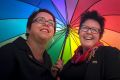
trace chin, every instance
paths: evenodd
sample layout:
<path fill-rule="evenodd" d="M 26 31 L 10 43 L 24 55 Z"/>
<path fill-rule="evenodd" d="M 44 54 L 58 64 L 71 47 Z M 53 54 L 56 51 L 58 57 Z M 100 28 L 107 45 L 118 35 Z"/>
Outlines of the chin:
<path fill-rule="evenodd" d="M 94 45 L 91 43 L 85 43 L 83 46 L 87 48 L 90 48 Z"/>

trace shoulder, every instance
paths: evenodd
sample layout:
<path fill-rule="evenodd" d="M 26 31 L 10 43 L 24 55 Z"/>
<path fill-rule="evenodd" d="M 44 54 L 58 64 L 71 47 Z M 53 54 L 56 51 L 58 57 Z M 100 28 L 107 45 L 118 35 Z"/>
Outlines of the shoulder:
<path fill-rule="evenodd" d="M 98 49 L 96 52 L 98 55 L 98 56 L 102 56 L 105 60 L 110 60 L 108 61 L 115 60 L 113 61 L 119 60 L 120 62 L 120 50 L 114 47 L 108 46 L 103 46 L 99 48 Z"/>
<path fill-rule="evenodd" d="M 20 42 L 21 40 L 21 38 L 17 38 L 16 40 L 1 47 L 0 48 L 0 55 L 1 55 L 5 54 L 4 55 L 9 53 L 13 53 L 16 49 L 17 51 L 17 49 L 19 46 L 19 44 L 23 45 L 25 45 Z"/>
<path fill-rule="evenodd" d="M 13 46 L 12 43 L 9 43 L 5 45 L 1 47 L 0 48 L 0 53 L 12 51 Z"/>
<path fill-rule="evenodd" d="M 99 57 L 103 58 L 101 60 L 104 68 L 104 72 L 106 73 L 104 73 L 106 78 L 112 79 L 115 78 L 113 79 L 118 78 L 120 79 L 120 68 L 119 70 L 120 66 L 120 50 L 116 49 L 118 48 L 107 46 L 102 46 L 104 47 L 100 47 L 98 50 L 100 51 L 99 56 Z"/>
<path fill-rule="evenodd" d="M 108 46 L 103 46 L 97 49 L 99 50 L 97 51 L 102 52 L 106 52 L 110 54 L 111 53 L 118 54 L 119 53 L 120 55 L 120 50 L 114 47 Z"/>
<path fill-rule="evenodd" d="M 7 66 L 5 67 L 10 66 L 6 64 L 12 64 L 14 59 L 15 59 L 13 52 L 14 50 L 12 43 L 9 43 L 5 45 L 0 48 L 0 66 L 2 67 L 4 67 Z"/>

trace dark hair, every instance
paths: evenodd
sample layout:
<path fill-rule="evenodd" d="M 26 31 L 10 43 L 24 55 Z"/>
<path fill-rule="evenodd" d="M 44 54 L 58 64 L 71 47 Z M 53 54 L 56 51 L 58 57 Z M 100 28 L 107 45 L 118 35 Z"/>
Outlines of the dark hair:
<path fill-rule="evenodd" d="M 100 32 L 100 37 L 103 35 L 104 31 L 104 26 L 105 18 L 98 13 L 98 12 L 94 10 L 92 11 L 87 11 L 85 12 L 81 15 L 80 26 L 81 27 L 81 26 L 86 20 L 91 19 L 92 19 L 96 21 L 100 24 L 101 31 Z M 79 29 L 80 29 L 80 28 L 79 28 Z"/>
<path fill-rule="evenodd" d="M 36 11 L 35 11 L 29 16 L 27 24 L 27 29 L 31 29 L 31 25 L 33 22 L 34 17 L 35 18 L 38 13 L 43 12 L 49 13 L 53 18 L 54 23 L 55 21 L 54 28 L 54 34 L 56 30 L 56 23 L 55 16 L 49 11 L 45 9 L 40 9 Z M 26 33 L 26 37 L 28 37 L 28 35 L 30 34 Z"/>

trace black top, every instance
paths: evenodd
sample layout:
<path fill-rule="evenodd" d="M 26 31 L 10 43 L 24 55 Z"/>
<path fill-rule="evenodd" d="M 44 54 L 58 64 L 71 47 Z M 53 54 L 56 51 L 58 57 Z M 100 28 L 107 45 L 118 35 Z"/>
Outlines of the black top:
<path fill-rule="evenodd" d="M 0 80 L 53 80 L 53 78 L 50 71 L 52 64 L 49 56 L 45 50 L 43 57 L 44 61 L 43 63 L 42 63 L 35 59 L 30 49 L 26 43 L 26 42 L 23 38 L 19 38 L 12 43 L 10 43 L 0 48 Z"/>
<path fill-rule="evenodd" d="M 65 66 L 64 64 L 64 67 L 62 71 L 60 73 L 61 80 L 84 80 L 84 78 L 86 70 L 87 64 L 84 62 L 76 64 L 71 63 L 71 60 L 69 60 L 66 64 Z"/>
<path fill-rule="evenodd" d="M 70 61 L 72 60 L 70 60 L 64 65 L 63 69 L 59 74 L 59 75 L 61 79 L 62 80 L 120 80 L 120 51 L 118 49 L 111 47 L 103 46 L 99 48 L 98 49 L 95 53 L 95 56 L 89 61 L 83 61 L 85 62 L 75 64 Z"/>

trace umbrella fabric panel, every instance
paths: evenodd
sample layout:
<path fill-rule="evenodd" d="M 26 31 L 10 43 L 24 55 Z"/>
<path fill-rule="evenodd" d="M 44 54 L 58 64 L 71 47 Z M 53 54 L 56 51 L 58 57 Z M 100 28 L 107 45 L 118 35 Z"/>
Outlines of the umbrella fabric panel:
<path fill-rule="evenodd" d="M 8 39 L 2 42 L 0 42 L 0 47 L 6 45 L 8 43 L 12 42 L 16 39 L 21 36 L 21 38 L 22 36 L 25 40 L 26 38 L 25 34 L 21 34 L 23 35 L 19 35 L 15 37 Z"/>
<path fill-rule="evenodd" d="M 73 16 L 74 12 L 75 8 L 76 10 L 76 5 L 78 4 L 78 0 L 65 0 L 66 2 L 66 11 L 67 19 L 67 23 L 70 24 L 70 22 Z"/>
<path fill-rule="evenodd" d="M 120 33 L 120 16 L 118 16 L 112 15 L 114 16 L 110 15 L 112 16 L 104 16 L 106 20 L 105 23 L 105 28 L 112 31 Z"/>
<path fill-rule="evenodd" d="M 78 0 L 77 6 L 76 7 L 72 18 L 70 23 L 72 26 L 72 27 L 79 26 L 80 19 L 79 19 L 81 14 L 85 11 L 86 11 L 92 6 L 99 1 L 101 0 Z M 76 24 L 77 23 L 79 24 Z M 76 26 L 74 26 L 74 25 L 75 25 Z"/>
<path fill-rule="evenodd" d="M 70 36 L 69 34 L 70 38 L 71 44 L 70 43 L 72 56 L 74 55 L 74 51 L 76 50 L 79 45 L 82 45 L 80 43 L 80 39 L 78 34 L 78 30 L 74 29 L 71 29 L 70 32 Z"/>
<path fill-rule="evenodd" d="M 65 0 L 52 0 L 53 3 L 56 8 L 59 12 L 60 14 L 61 12 L 61 14 L 65 20 L 66 23 L 66 7 Z"/>
<path fill-rule="evenodd" d="M 56 0 L 52 0 L 52 2 L 53 2 L 55 6 L 62 15 L 64 18 L 67 24 L 69 24 L 72 16 L 75 8 L 78 1 L 79 0 L 58 0 L 60 1 Z M 71 7 L 71 5 L 72 5 L 72 6 Z"/>
<path fill-rule="evenodd" d="M 71 46 L 71 42 L 69 37 L 66 40 L 65 46 L 64 49 L 61 51 L 61 54 L 62 54 L 62 52 L 63 52 L 63 56 L 62 56 L 62 59 L 64 63 L 65 64 L 72 57 L 72 53 L 71 53 L 71 47 L 73 47 Z M 63 51 L 64 51 L 64 52 Z"/>
<path fill-rule="evenodd" d="M 112 46 L 117 48 L 120 49 L 120 33 L 115 32 L 110 30 L 105 29 L 105 32 L 102 39 L 101 40 L 107 44 L 109 45 L 113 45 Z"/>
<path fill-rule="evenodd" d="M 56 19 L 56 32 L 60 31 L 60 33 L 62 29 L 63 31 L 66 27 L 65 24 L 60 21 L 61 20 Z"/>
<path fill-rule="evenodd" d="M 53 39 L 55 40 L 53 41 L 51 40 L 48 44 L 47 50 L 51 57 L 53 64 L 55 64 L 59 57 L 64 44 L 65 36 L 65 32 L 63 31 L 59 31 L 61 32 L 56 32 L 56 33 Z"/>
<path fill-rule="evenodd" d="M 89 10 L 98 10 L 101 14 L 105 16 L 116 15 L 120 15 L 120 0 L 101 0 L 98 2 L 92 6 L 91 6 Z"/>
<path fill-rule="evenodd" d="M 53 2 L 51 1 L 53 0 L 18 0 L 25 3 L 30 4 L 39 8 L 40 9 L 46 9 L 50 11 L 54 14 L 56 18 L 60 20 L 65 24 L 66 24 L 66 22 L 64 18 L 59 11 L 55 6 Z"/>
<path fill-rule="evenodd" d="M 64 65 L 74 54 L 74 51 L 77 49 L 78 45 L 77 46 L 73 38 L 72 37 L 68 37 L 66 41 L 66 42 L 63 55 L 62 60 L 64 61 Z M 79 40 L 78 39 L 78 41 L 79 41 Z"/>
<path fill-rule="evenodd" d="M 27 19 L 7 19 L 3 20 L 0 20 L 0 42 L 2 42 L 6 40 L 17 36 L 22 34 L 26 32 L 26 25 Z"/>
<path fill-rule="evenodd" d="M 27 4 L 21 2 L 16 0 L 1 0 L 0 3 L 0 11 L 1 9 L 0 15 L 0 19 L 10 19 L 23 18 L 21 19 L 25 18 L 29 18 L 28 17 L 33 11 L 39 9 L 37 7 Z"/>
<path fill-rule="evenodd" d="M 78 33 L 76 29 L 70 29 L 69 35 L 68 36 L 66 40 L 65 46 L 64 49 L 61 51 L 61 54 L 63 54 L 62 59 L 64 61 L 64 65 L 74 55 L 74 52 L 80 44 L 80 39 L 79 39 L 79 36 Z M 61 55 L 60 55 L 61 58 Z M 63 52 L 63 53 L 62 52 Z"/>

